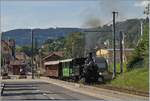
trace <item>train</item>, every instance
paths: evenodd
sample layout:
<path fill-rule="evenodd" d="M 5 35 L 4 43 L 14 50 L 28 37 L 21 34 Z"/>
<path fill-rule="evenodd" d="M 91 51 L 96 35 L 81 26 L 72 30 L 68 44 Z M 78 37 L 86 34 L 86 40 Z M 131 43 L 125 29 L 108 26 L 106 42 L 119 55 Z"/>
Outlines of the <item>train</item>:
<path fill-rule="evenodd" d="M 91 59 L 87 57 L 86 58 L 82 57 L 81 58 L 77 58 L 67 59 L 55 61 L 46 62 L 45 65 L 46 70 L 45 75 L 45 76 L 50 77 L 57 78 L 63 80 L 72 80 L 76 82 L 82 81 L 86 83 L 98 82 L 99 81 L 104 81 L 104 75 L 107 71 L 108 73 L 108 64 L 105 58 L 103 57 L 94 57 L 94 59 L 92 59 L 93 57 Z"/>

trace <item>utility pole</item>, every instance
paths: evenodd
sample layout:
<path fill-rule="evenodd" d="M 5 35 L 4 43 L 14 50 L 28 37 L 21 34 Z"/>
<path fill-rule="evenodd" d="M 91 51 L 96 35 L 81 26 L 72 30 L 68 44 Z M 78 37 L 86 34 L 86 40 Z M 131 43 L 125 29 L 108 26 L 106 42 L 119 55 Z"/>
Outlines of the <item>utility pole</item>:
<path fill-rule="evenodd" d="M 149 16 L 150 12 L 150 4 L 149 2 L 145 8 L 144 13 L 146 16 L 147 14 L 147 20 L 149 21 L 150 20 Z"/>
<path fill-rule="evenodd" d="M 42 70 L 42 49 L 39 50 L 40 63 L 40 69 L 38 70 Z"/>
<path fill-rule="evenodd" d="M 120 32 L 120 73 L 123 73 L 123 42 L 124 44 L 123 39 L 123 34 L 124 33 Z"/>
<path fill-rule="evenodd" d="M 139 43 L 142 39 L 143 31 L 143 21 L 141 19 L 140 24 L 140 28 L 141 26 L 140 31 L 140 40 L 138 40 L 137 45 L 137 47 Z"/>
<path fill-rule="evenodd" d="M 36 72 L 37 70 L 37 61 L 36 57 L 37 53 L 37 46 L 38 48 L 37 38 L 34 38 L 34 49 L 33 47 L 34 51 L 33 50 L 34 54 L 35 62 L 35 67 L 34 68 Z"/>
<path fill-rule="evenodd" d="M 141 38 L 143 34 L 143 21 L 142 20 L 140 21 L 141 27 Z"/>
<path fill-rule="evenodd" d="M 32 73 L 32 79 L 34 79 L 34 68 L 33 57 L 34 59 L 33 54 L 34 54 L 33 49 L 33 36 L 34 38 L 33 34 L 33 30 L 31 28 L 31 42 L 32 46 L 30 47 L 32 47 L 31 52 L 32 56 L 31 57 L 31 61 Z"/>
<path fill-rule="evenodd" d="M 116 44 L 115 46 L 116 40 L 116 34 L 115 36 L 116 32 L 115 20 L 116 14 L 117 14 L 119 13 L 114 11 L 112 12 L 113 14 L 113 39 L 114 53 L 114 65 L 113 76 L 113 80 L 115 78 L 116 74 Z"/>

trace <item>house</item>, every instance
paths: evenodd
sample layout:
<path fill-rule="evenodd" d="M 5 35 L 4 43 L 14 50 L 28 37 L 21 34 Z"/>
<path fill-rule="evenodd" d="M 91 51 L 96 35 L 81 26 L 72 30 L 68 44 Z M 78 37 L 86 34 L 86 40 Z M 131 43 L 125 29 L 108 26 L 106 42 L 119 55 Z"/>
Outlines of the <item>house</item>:
<path fill-rule="evenodd" d="M 9 46 L 9 45 L 8 41 L 2 40 L 1 41 L 1 49 L 2 63 L 3 65 L 8 64 L 9 64 L 10 60 L 12 60 L 12 51 L 10 47 Z"/>
<path fill-rule="evenodd" d="M 15 41 L 13 40 L 8 40 L 10 41 L 6 40 L 1 40 L 1 60 L 2 74 L 5 73 L 3 74 L 8 73 L 10 68 L 9 69 L 10 65 L 9 67 L 10 64 L 10 61 L 14 60 L 15 48 Z"/>
<path fill-rule="evenodd" d="M 105 57 L 108 61 L 110 65 L 112 62 L 113 64 L 113 60 L 114 58 L 113 57 L 114 49 L 99 49 L 98 51 L 97 49 L 96 55 L 100 57 L 101 56 Z M 133 48 L 125 48 L 123 51 L 123 61 L 128 61 L 129 57 L 130 57 L 134 50 Z M 120 49 L 116 49 L 116 62 L 119 63 L 120 61 Z"/>
<path fill-rule="evenodd" d="M 22 71 L 26 72 L 26 64 L 27 66 L 26 62 L 18 60 L 14 60 L 16 61 L 11 61 L 10 64 L 10 70 L 13 75 L 20 75 Z"/>
<path fill-rule="evenodd" d="M 56 76 L 58 76 L 57 72 L 58 70 L 58 64 L 54 64 L 57 63 L 54 61 L 58 61 L 62 59 L 63 59 L 64 53 L 60 51 L 58 52 L 52 52 L 48 54 L 50 55 L 48 55 L 42 59 L 42 67 L 44 67 L 43 70 L 44 68 L 43 73 L 44 73 Z M 51 63 L 49 65 L 46 63 Z M 55 74 L 50 74 L 53 73 Z"/>

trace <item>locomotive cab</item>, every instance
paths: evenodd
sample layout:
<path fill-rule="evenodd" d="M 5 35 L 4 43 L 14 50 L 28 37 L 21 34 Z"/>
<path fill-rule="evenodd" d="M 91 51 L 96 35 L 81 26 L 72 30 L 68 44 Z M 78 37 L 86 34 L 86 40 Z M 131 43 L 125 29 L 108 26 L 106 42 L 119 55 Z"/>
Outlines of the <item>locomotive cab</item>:
<path fill-rule="evenodd" d="M 98 68 L 98 71 L 97 71 L 99 75 L 99 78 L 102 79 L 103 82 L 106 74 L 107 76 L 108 70 L 108 65 L 106 59 L 103 57 L 95 57 L 95 62 Z"/>

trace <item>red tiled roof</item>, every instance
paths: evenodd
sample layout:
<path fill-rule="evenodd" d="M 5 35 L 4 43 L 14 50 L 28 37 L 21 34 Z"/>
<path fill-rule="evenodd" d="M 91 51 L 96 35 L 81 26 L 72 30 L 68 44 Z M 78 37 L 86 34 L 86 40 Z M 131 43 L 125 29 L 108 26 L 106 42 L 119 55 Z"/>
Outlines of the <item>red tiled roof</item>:
<path fill-rule="evenodd" d="M 64 55 L 64 52 L 60 51 L 58 52 L 54 52 L 48 53 L 50 54 L 42 59 L 44 60 L 54 55 L 61 57 L 65 56 Z"/>

